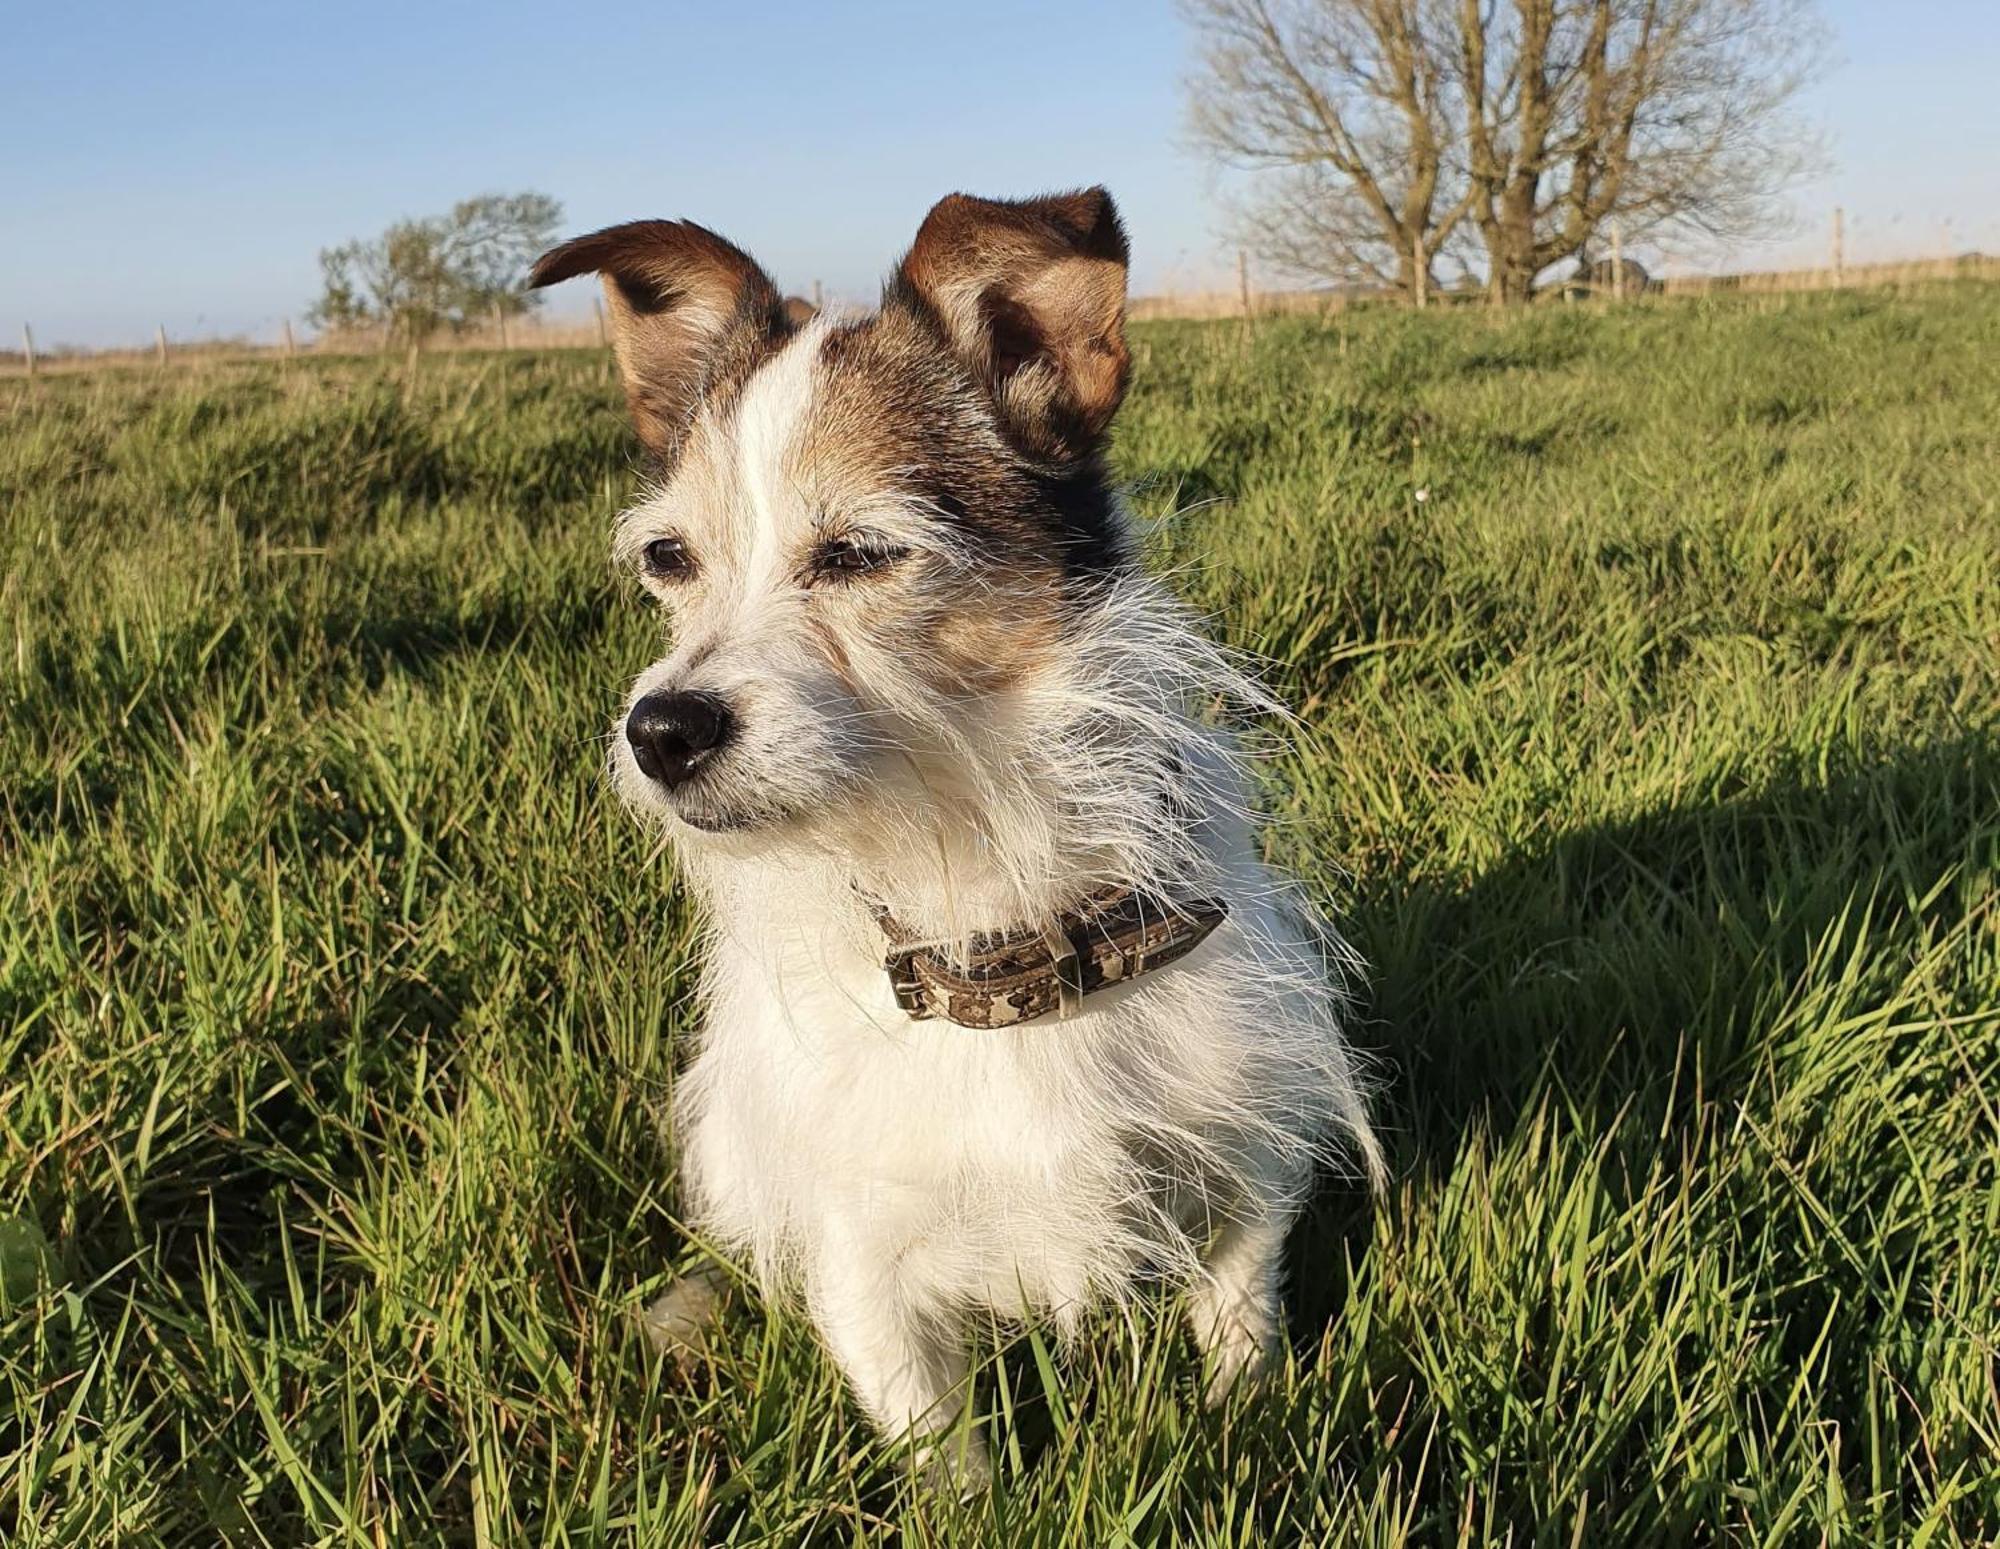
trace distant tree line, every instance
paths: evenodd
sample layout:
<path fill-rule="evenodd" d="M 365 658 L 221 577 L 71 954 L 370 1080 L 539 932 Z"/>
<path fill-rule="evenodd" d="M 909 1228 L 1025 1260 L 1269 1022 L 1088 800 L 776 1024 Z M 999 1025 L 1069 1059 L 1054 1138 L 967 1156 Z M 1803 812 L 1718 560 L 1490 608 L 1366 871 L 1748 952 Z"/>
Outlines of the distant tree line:
<path fill-rule="evenodd" d="M 317 326 L 334 330 L 383 329 L 387 337 L 416 343 L 440 331 L 455 331 L 530 312 L 542 298 L 524 285 L 532 260 L 554 243 L 563 219 L 562 204 L 544 193 L 484 194 L 457 203 L 447 215 L 398 221 L 376 238 L 355 240 L 321 251 L 322 290 L 308 315 Z"/>

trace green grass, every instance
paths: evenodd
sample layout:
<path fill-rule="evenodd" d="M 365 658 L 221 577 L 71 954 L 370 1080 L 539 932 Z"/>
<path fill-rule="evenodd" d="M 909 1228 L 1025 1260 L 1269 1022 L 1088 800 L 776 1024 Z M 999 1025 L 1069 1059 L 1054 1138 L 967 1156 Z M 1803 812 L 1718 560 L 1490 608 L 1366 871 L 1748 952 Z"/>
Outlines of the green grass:
<path fill-rule="evenodd" d="M 0 1539 L 12 1545 L 491 1542 L 1068 1544 L 1993 1542 L 2000 1519 L 2000 290 L 1969 283 L 1920 293 L 1271 323 L 1145 326 L 1117 456 L 1182 583 L 1303 712 L 1307 736 L 1270 771 L 1275 846 L 1341 914 L 1373 969 L 1363 1040 L 1381 1058 L 1395 1185 L 1380 1209 L 1332 1188 L 1297 1237 L 1292 1362 L 1270 1396 L 1208 1415 L 1170 1319 L 1112 1323 L 1066 1364 L 1036 1338 L 996 1345 L 980 1380 L 1003 1465 L 996 1499 L 968 1510 L 912 1499 L 798 1320 L 739 1304 L 713 1371 L 663 1375 L 630 1323 L 685 1246 L 660 1110 L 688 1022 L 689 912 L 599 778 L 603 728 L 657 628 L 605 559 L 607 518 L 631 488 L 629 443 L 606 363 L 589 354 L 241 366 L 0 383 Z"/>

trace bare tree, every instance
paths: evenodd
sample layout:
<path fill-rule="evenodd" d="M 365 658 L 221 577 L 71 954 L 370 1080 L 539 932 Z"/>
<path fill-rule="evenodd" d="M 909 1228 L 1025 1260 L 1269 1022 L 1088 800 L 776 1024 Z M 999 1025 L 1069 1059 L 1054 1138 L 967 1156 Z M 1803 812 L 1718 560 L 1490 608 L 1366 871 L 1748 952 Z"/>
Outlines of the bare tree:
<path fill-rule="evenodd" d="M 1452 129 L 1446 61 L 1422 34 L 1423 12 L 1417 0 L 1187 0 L 1186 9 L 1204 42 L 1199 72 L 1190 85 L 1192 123 L 1197 136 L 1222 162 L 1270 174 L 1241 224 L 1258 255 L 1291 272 L 1339 280 L 1362 278 L 1414 292 L 1421 252 L 1426 270 L 1470 208 L 1464 188 L 1446 189 Z"/>
<path fill-rule="evenodd" d="M 1294 273 L 1339 281 L 1359 275 L 1411 292 L 1439 257 L 1482 268 L 1496 300 L 1524 300 L 1549 266 L 1584 253 L 1607 221 L 1620 220 L 1630 240 L 1672 231 L 1715 239 L 1748 237 L 1780 225 L 1779 195 L 1817 162 L 1816 146 L 1790 109 L 1823 58 L 1823 34 L 1809 0 L 1183 0 L 1203 47 L 1189 94 L 1195 135 L 1221 163 L 1259 173 L 1238 222 L 1259 255 Z"/>

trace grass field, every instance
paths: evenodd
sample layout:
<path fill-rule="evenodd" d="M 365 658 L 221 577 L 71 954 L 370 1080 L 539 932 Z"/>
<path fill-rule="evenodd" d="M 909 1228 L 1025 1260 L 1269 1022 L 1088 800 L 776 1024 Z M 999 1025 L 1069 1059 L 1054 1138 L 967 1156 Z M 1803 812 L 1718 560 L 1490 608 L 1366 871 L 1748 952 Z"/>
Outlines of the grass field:
<path fill-rule="evenodd" d="M 996 1346 L 980 1380 L 1002 1463 L 997 1497 L 972 1509 L 910 1499 L 801 1323 L 739 1304 L 712 1372 L 663 1375 L 630 1323 L 684 1247 L 661 1108 L 688 1019 L 689 913 L 600 780 L 601 734 L 657 628 L 606 559 L 607 519 L 631 488 L 629 441 L 606 363 L 592 352 L 427 360 L 415 376 L 365 360 L 99 373 L 0 385 L 0 1532 L 8 1545 L 477 1542 L 1109 1544 L 1993 1542 L 2000 1524 L 2000 289 L 1971 282 L 1906 296 L 1847 294 L 1490 315 L 1448 311 L 1143 328 L 1117 456 L 1182 583 L 1303 713 L 1299 748 L 1269 769 L 1274 849 L 1303 871 L 1373 965 L 1362 1041 L 1380 1057 L 1395 1184 L 1380 1208 L 1331 1187 L 1297 1242 L 1291 1364 L 1270 1395 L 1208 1415 L 1170 1319 L 1112 1323 L 1067 1362 L 1035 1336 Z"/>

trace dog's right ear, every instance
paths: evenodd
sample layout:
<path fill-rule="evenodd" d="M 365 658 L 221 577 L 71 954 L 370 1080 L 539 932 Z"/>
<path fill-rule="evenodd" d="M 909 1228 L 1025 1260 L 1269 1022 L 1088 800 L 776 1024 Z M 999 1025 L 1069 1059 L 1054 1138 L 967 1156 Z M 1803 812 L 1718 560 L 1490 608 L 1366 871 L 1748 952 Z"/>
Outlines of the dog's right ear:
<path fill-rule="evenodd" d="M 1129 248 L 1110 193 L 1098 187 L 1018 201 L 990 200 L 954 193 L 933 206 L 891 283 L 887 301 L 914 305 L 933 320 L 960 361 L 990 394 L 1004 433 L 1031 456 L 1060 463 L 1087 457 L 1099 443 L 1126 390 L 1130 359 L 1123 326 Z"/>
<path fill-rule="evenodd" d="M 617 358 L 638 434 L 650 451 L 669 464 L 676 460 L 697 406 L 708 385 L 749 367 L 759 351 L 793 331 L 775 284 L 747 254 L 713 232 L 691 222 L 650 220 L 623 224 L 578 237 L 544 254 L 532 268 L 528 283 L 535 289 L 590 272 L 601 275 Z"/>

